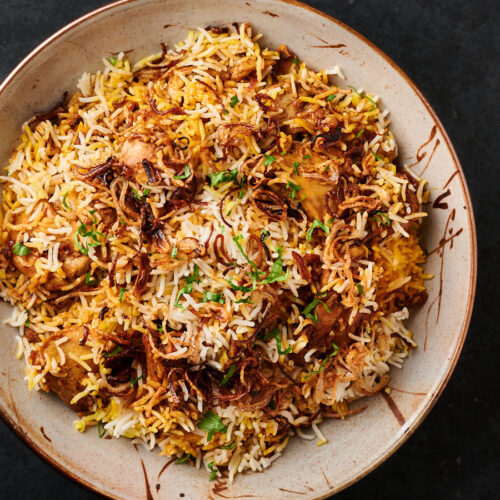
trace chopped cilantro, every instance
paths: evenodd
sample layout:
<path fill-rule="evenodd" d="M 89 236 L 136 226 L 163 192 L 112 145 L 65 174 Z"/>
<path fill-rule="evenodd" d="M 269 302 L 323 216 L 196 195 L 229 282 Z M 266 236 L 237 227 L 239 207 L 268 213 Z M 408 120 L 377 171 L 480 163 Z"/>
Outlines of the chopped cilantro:
<path fill-rule="evenodd" d="M 131 377 L 130 384 L 131 388 L 132 387 L 141 379 L 142 379 L 142 373 L 140 376 L 136 377 Z"/>
<path fill-rule="evenodd" d="M 275 162 L 276 160 L 276 158 L 274 156 L 266 154 L 265 156 L 264 165 L 264 166 L 268 166 Z"/>
<path fill-rule="evenodd" d="M 237 96 L 233 96 L 230 101 L 230 105 L 232 109 L 233 108 L 239 103 L 239 100 Z"/>
<path fill-rule="evenodd" d="M 97 424 L 97 429 L 99 438 L 103 438 L 107 431 L 105 430 L 107 429 L 101 429 L 102 423 L 100 420 Z"/>
<path fill-rule="evenodd" d="M 23 243 L 19 242 L 13 246 L 13 253 L 19 256 L 25 256 L 30 254 L 31 253 L 31 249 L 27 247 L 26 247 Z"/>
<path fill-rule="evenodd" d="M 185 165 L 184 168 L 184 172 L 183 174 L 174 176 L 173 178 L 179 180 L 187 179 L 191 174 L 191 173 L 190 169 L 188 165 Z"/>
<path fill-rule="evenodd" d="M 179 290 L 174 306 L 184 310 L 184 307 L 179 302 L 179 301 L 183 294 L 189 294 L 192 293 L 193 283 L 199 283 L 199 267 L 195 263 L 193 274 L 185 277 L 186 285 Z"/>
<path fill-rule="evenodd" d="M 248 298 L 243 298 L 236 301 L 234 302 L 237 304 L 245 303 L 249 304 L 253 304 L 254 303 L 250 301 L 250 298 L 246 297 Z"/>
<path fill-rule="evenodd" d="M 87 272 L 86 275 L 85 280 L 85 284 L 90 285 L 92 286 L 97 284 L 98 282 L 99 281 L 95 278 L 91 278 L 91 276 L 90 272 Z"/>
<path fill-rule="evenodd" d="M 126 290 L 126 288 L 122 288 L 124 287 L 120 288 L 119 293 L 119 302 L 122 303 L 124 294 Z"/>
<path fill-rule="evenodd" d="M 178 247 L 177 244 L 175 244 L 171 252 L 171 258 L 175 259 L 177 255 L 178 251 Z"/>
<path fill-rule="evenodd" d="M 263 229 L 261 233 L 260 239 L 262 243 L 270 234 L 269 231 L 268 231 L 265 229 Z"/>
<path fill-rule="evenodd" d="M 24 325 L 25 327 L 29 327 L 30 325 L 30 319 L 29 310 L 26 309 L 25 311 L 27 320 L 26 318 Z"/>
<path fill-rule="evenodd" d="M 357 287 L 358 293 L 359 295 L 363 295 L 364 293 L 363 286 L 359 283 L 355 283 L 356 289 Z"/>
<path fill-rule="evenodd" d="M 377 161 L 382 161 L 382 159 L 374 152 L 372 152 L 373 155 Z"/>
<path fill-rule="evenodd" d="M 218 293 L 208 292 L 204 291 L 204 298 L 202 299 L 202 303 L 209 302 L 207 301 L 216 302 L 221 304 L 225 304 L 225 300 L 222 295 Z"/>
<path fill-rule="evenodd" d="M 195 458 L 190 454 L 189 453 L 183 457 L 180 458 L 175 461 L 175 464 L 180 464 L 185 462 L 190 459 Z"/>
<path fill-rule="evenodd" d="M 287 349 L 283 350 L 282 348 L 282 344 L 280 334 L 280 330 L 276 328 L 271 332 L 271 336 L 276 340 L 278 354 L 283 355 L 289 354 L 292 350 L 292 346 L 289 346 Z"/>
<path fill-rule="evenodd" d="M 131 188 L 132 193 L 135 198 L 139 200 L 143 197 L 133 188 Z"/>
<path fill-rule="evenodd" d="M 296 192 L 300 190 L 301 188 L 300 186 L 289 181 L 286 185 L 286 189 L 291 189 L 291 193 L 290 197 L 293 199 L 295 199 Z"/>
<path fill-rule="evenodd" d="M 234 374 L 236 370 L 236 366 L 232 364 L 222 380 L 219 385 L 221 386 L 226 384 L 229 380 Z"/>
<path fill-rule="evenodd" d="M 68 205 L 66 200 L 69 193 L 69 191 L 65 193 L 62 200 L 63 204 L 63 205 L 67 210 L 72 211 L 72 208 Z"/>
<path fill-rule="evenodd" d="M 299 60 L 295 58 L 292 58 L 291 60 L 294 64 L 299 65 Z"/>
<path fill-rule="evenodd" d="M 107 352 L 103 353 L 103 357 L 107 358 L 112 357 L 122 352 L 123 350 L 124 349 L 120 346 L 117 346 L 113 351 L 109 353 Z"/>
<path fill-rule="evenodd" d="M 240 234 L 232 238 L 241 253 L 247 262 L 252 266 L 254 270 L 254 274 L 258 277 L 262 273 L 253 261 L 251 261 L 243 249 L 239 241 L 244 237 Z"/>
<path fill-rule="evenodd" d="M 116 58 L 112 56 L 109 59 L 110 63 L 114 66 L 115 66 L 117 62 L 117 58 Z"/>
<path fill-rule="evenodd" d="M 356 139 L 358 138 L 363 134 L 364 130 L 365 129 L 361 129 L 356 135 L 355 137 Z"/>
<path fill-rule="evenodd" d="M 288 279 L 289 275 L 289 271 L 283 272 L 282 250 L 282 246 L 277 248 L 278 257 L 273 263 L 271 270 L 268 276 L 261 281 L 260 284 L 267 284 L 284 281 Z"/>
<path fill-rule="evenodd" d="M 303 312 L 303 315 L 307 318 L 311 319 L 316 323 L 318 323 L 317 310 L 317 306 L 321 303 L 329 314 L 330 310 L 326 304 L 321 300 L 317 298 L 315 298 L 312 302 L 307 305 Z M 310 312 L 314 310 L 314 313 Z"/>
<path fill-rule="evenodd" d="M 294 171 L 296 175 L 299 175 L 298 168 L 300 166 L 300 162 L 296 161 L 293 165 Z"/>
<path fill-rule="evenodd" d="M 306 376 L 306 380 L 309 380 L 310 376 L 314 374 L 318 374 L 322 372 L 324 369 L 328 360 L 333 357 L 338 353 L 339 347 L 334 343 L 332 343 L 332 348 L 333 346 L 334 351 L 327 356 L 326 357 L 323 361 L 319 369 L 320 370 L 314 370 L 309 372 Z"/>
<path fill-rule="evenodd" d="M 234 441 L 228 445 L 223 446 L 219 446 L 218 449 L 229 450 L 230 450 L 234 449 L 236 445 L 236 441 Z"/>
<path fill-rule="evenodd" d="M 238 172 L 237 170 L 227 170 L 225 171 L 208 174 L 210 178 L 211 183 L 211 187 L 215 187 L 219 184 L 223 182 L 227 182 L 236 180 Z"/>
<path fill-rule="evenodd" d="M 305 154 L 303 158 L 305 159 L 309 159 L 310 158 L 310 154 L 306 154 L 306 156 Z"/>
<path fill-rule="evenodd" d="M 386 214 L 382 212 L 377 212 L 374 216 L 373 218 L 378 221 L 382 224 L 388 226 L 392 225 L 391 224 L 391 221 L 387 214 Z"/>
<path fill-rule="evenodd" d="M 197 427 L 207 432 L 207 442 L 210 442 L 216 432 L 224 433 L 227 431 L 227 427 L 223 423 L 217 414 L 210 410 L 205 415 L 197 424 Z"/>
<path fill-rule="evenodd" d="M 335 94 L 331 94 L 327 97 L 327 101 L 331 102 L 334 98 L 335 100 L 336 95 Z"/>
<path fill-rule="evenodd" d="M 211 481 L 215 480 L 218 471 L 217 467 L 213 468 L 214 466 L 214 462 L 210 462 L 207 467 L 211 472 L 209 479 L 209 481 Z"/>
<path fill-rule="evenodd" d="M 319 228 L 321 229 L 328 235 L 330 231 L 330 229 L 317 219 L 314 219 L 310 229 L 307 231 L 306 240 L 307 242 L 311 242 L 312 234 L 315 228 Z"/>
<path fill-rule="evenodd" d="M 252 287 L 243 286 L 235 285 L 232 280 L 231 278 L 227 278 L 227 280 L 230 286 L 235 290 L 246 292 L 249 292 L 255 290 L 256 281 L 254 277 L 253 280 Z"/>

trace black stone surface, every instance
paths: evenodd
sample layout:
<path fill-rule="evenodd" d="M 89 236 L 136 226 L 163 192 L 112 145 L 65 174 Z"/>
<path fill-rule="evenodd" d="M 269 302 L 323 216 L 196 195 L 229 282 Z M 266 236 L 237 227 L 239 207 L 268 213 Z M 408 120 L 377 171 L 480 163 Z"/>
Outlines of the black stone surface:
<path fill-rule="evenodd" d="M 500 338 L 498 315 L 500 228 L 498 212 L 500 208 L 499 88 L 500 76 L 500 2 L 493 0 L 414 0 L 410 1 L 380 0 L 315 0 L 308 3 L 336 17 L 363 34 L 393 58 L 409 75 L 430 101 L 451 137 L 463 166 L 471 191 L 478 229 L 479 247 L 479 274 L 477 298 L 469 334 L 456 370 L 444 393 L 426 420 L 405 445 L 374 472 L 336 497 L 343 500 L 363 498 L 374 499 L 500 499 L 500 449 L 498 377 Z M 4 78 L 20 59 L 56 30 L 81 15 L 108 2 L 95 0 L 0 0 L 0 79 Z M 98 497 L 70 481 L 40 460 L 0 422 L 0 497 L 11 499 L 89 499 Z"/>

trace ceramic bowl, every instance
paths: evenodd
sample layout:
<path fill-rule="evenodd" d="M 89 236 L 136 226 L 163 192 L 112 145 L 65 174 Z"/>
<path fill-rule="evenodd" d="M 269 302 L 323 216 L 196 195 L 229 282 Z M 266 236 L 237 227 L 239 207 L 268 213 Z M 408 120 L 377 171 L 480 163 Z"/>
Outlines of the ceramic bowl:
<path fill-rule="evenodd" d="M 264 44 L 273 47 L 284 42 L 313 68 L 318 69 L 339 65 L 347 78 L 342 84 L 368 90 L 380 96 L 384 107 L 389 108 L 393 131 L 398 141 L 400 163 L 415 163 L 415 171 L 428 179 L 432 194 L 425 234 L 425 245 L 429 253 L 426 270 L 436 276 L 428 285 L 429 298 L 424 307 L 413 316 L 410 325 L 420 346 L 410 354 L 402 370 L 392 369 L 391 394 L 383 393 L 366 401 L 368 407 L 364 412 L 341 421 L 329 421 L 321 427 L 329 442 L 319 448 L 315 442 L 293 439 L 280 459 L 264 472 L 239 475 L 232 485 L 225 481 L 207 482 L 207 473 L 187 466 L 166 466 L 167 460 L 156 453 L 134 448 L 128 441 L 99 439 L 96 432 L 77 433 L 72 427 L 76 415 L 52 395 L 28 391 L 24 379 L 24 363 L 15 359 L 15 330 L 5 326 L 0 333 L 0 412 L 12 429 L 40 455 L 73 479 L 102 494 L 117 498 L 246 498 L 263 499 L 324 498 L 362 477 L 393 453 L 419 425 L 442 391 L 456 363 L 465 338 L 473 304 L 476 276 L 476 240 L 471 202 L 462 170 L 447 134 L 430 106 L 409 78 L 380 50 L 353 30 L 331 17 L 295 1 L 263 0 L 214 0 L 203 2 L 196 0 L 124 0 L 96 10 L 65 27 L 35 49 L 9 76 L 0 88 L 0 161 L 5 165 L 18 136 L 21 124 L 37 110 L 49 109 L 65 90 L 75 91 L 76 82 L 81 72 L 100 69 L 101 57 L 123 50 L 133 50 L 129 57 L 136 59 L 158 50 L 161 40 L 170 44 L 184 38 L 188 29 L 211 24 L 223 25 L 249 20 L 255 30 L 264 34 Z M 8 317 L 11 306 L 1 303 L 0 317 Z"/>

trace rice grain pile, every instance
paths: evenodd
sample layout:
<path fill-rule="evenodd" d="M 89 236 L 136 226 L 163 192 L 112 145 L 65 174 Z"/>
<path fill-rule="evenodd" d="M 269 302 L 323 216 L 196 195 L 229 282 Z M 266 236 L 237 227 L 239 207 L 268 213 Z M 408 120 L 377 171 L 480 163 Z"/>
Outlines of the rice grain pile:
<path fill-rule="evenodd" d="M 418 241 L 426 196 L 425 181 L 393 163 L 397 155 L 397 144 L 376 96 L 330 83 L 329 75 L 343 76 L 338 68 L 314 73 L 284 45 L 274 51 L 260 46 L 247 23 L 235 31 L 215 26 L 189 33 L 186 40 L 132 65 L 122 54 L 103 60 L 104 70 L 81 76 L 78 92 L 48 113 L 36 115 L 23 126 L 21 138 L 4 175 L 0 268 L 1 296 L 15 306 L 10 324 L 20 328 L 18 356 L 25 358 L 28 389 L 52 391 L 78 412 L 77 431 L 97 427 L 98 436 L 128 437 L 179 461 L 206 467 L 212 481 L 226 468 L 231 481 L 237 472 L 264 469 L 279 457 L 293 434 L 325 444 L 319 425 L 326 418 L 343 418 L 364 408 L 349 403 L 387 389 L 390 367 L 400 368 L 414 342 L 405 324 L 410 309 L 425 302 L 424 254 Z"/>

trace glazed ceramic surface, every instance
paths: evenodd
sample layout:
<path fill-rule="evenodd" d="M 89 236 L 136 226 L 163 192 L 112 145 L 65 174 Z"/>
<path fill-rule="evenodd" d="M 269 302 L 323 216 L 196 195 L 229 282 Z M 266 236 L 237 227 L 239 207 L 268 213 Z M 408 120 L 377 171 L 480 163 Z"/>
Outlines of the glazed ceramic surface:
<path fill-rule="evenodd" d="M 315 70 L 340 65 L 347 81 L 333 80 L 339 84 L 362 88 L 380 96 L 382 107 L 389 109 L 392 127 L 399 145 L 399 162 L 415 165 L 415 171 L 428 179 L 431 192 L 430 216 L 425 225 L 425 246 L 429 253 L 426 271 L 436 275 L 428 284 L 429 299 L 423 308 L 414 315 L 409 323 L 419 347 L 411 353 L 403 368 L 391 370 L 391 392 L 366 399 L 367 410 L 344 421 L 327 421 L 321 428 L 329 442 L 319 448 L 315 441 L 292 440 L 279 460 L 263 473 L 238 475 L 233 485 L 224 480 L 209 483 L 207 471 L 172 464 L 166 468 L 167 458 L 132 446 L 127 439 L 101 440 L 92 429 L 83 434 L 76 432 L 72 424 L 77 416 L 54 396 L 27 390 L 24 374 L 24 362 L 16 359 L 15 329 L 3 325 L 0 333 L 0 412 L 13 429 L 41 455 L 65 473 L 96 491 L 115 498 L 174 498 L 200 499 L 209 498 L 302 499 L 323 498 L 360 478 L 389 456 L 416 428 L 442 391 L 458 358 L 468 327 L 475 287 L 476 259 L 475 234 L 472 210 L 464 176 L 449 140 L 432 110 L 408 78 L 378 49 L 346 26 L 306 6 L 293 2 L 262 0 L 216 0 L 201 2 L 197 0 L 130 0 L 107 6 L 76 21 L 47 40 L 19 65 L 0 88 L 0 163 L 5 165 L 16 142 L 22 123 L 36 111 L 50 108 L 66 89 L 72 93 L 82 71 L 93 71 L 101 68 L 101 59 L 119 51 L 134 50 L 128 56 L 134 60 L 158 50 L 160 41 L 170 45 L 184 38 L 188 29 L 211 24 L 228 25 L 234 22 L 250 22 L 255 30 L 264 34 L 263 44 L 274 48 L 284 42 Z M 10 316 L 10 306 L 1 303 L 0 319 Z"/>

